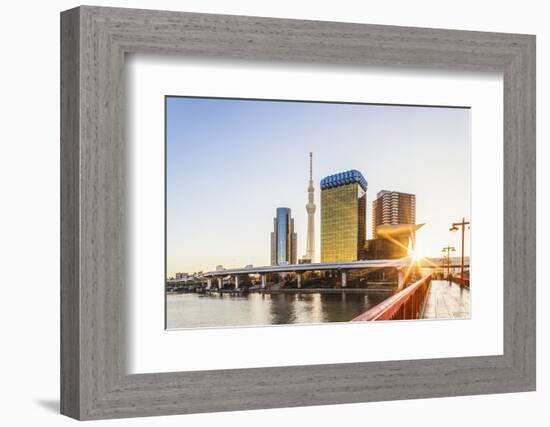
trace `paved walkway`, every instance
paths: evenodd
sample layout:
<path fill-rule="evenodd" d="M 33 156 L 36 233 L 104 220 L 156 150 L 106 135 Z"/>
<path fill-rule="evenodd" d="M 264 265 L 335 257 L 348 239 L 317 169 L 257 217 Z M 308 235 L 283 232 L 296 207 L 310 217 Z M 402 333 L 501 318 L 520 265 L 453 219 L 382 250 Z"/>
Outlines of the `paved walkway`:
<path fill-rule="evenodd" d="M 425 319 L 443 319 L 466 318 L 470 318 L 470 293 L 469 289 L 461 289 L 460 286 L 454 283 L 451 284 L 447 281 L 437 280 L 433 280 L 428 291 L 427 299 L 423 317 Z"/>

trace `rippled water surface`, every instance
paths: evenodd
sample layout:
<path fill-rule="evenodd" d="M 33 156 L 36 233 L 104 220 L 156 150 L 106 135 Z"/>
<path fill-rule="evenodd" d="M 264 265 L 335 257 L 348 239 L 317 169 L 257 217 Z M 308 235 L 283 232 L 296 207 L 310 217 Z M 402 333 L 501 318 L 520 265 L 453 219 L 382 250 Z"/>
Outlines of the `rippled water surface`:
<path fill-rule="evenodd" d="M 252 326 L 311 323 L 340 322 L 349 321 L 390 296 L 389 292 L 370 291 L 358 293 L 277 293 L 269 294 L 251 293 L 243 295 L 214 293 L 210 295 L 204 295 L 192 293 L 176 294 L 167 294 L 167 325 L 168 329 L 183 328 L 235 326 Z"/>

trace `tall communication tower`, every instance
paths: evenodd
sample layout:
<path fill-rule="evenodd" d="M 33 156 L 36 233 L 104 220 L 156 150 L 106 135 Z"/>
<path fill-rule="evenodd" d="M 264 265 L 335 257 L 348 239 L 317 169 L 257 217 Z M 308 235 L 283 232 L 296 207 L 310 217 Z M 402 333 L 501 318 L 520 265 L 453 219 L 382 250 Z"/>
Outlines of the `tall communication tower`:
<path fill-rule="evenodd" d="M 306 210 L 308 215 L 307 230 L 307 234 L 306 253 L 304 258 L 308 259 L 311 263 L 315 262 L 315 218 L 316 206 L 314 202 L 314 188 L 312 174 L 312 151 L 309 154 L 309 174 L 308 197 L 308 202 L 306 205 Z"/>

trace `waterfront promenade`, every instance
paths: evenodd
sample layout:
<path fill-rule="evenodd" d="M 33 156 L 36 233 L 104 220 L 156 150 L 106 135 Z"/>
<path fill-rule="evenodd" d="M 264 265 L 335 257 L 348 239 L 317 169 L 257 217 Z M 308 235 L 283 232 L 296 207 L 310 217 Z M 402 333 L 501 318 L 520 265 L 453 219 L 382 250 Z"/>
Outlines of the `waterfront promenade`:
<path fill-rule="evenodd" d="M 461 288 L 458 284 L 443 280 L 432 280 L 428 292 L 423 312 L 422 319 L 445 319 L 470 318 L 470 290 L 466 288 Z"/>
<path fill-rule="evenodd" d="M 395 294 L 353 319 L 353 321 L 407 320 L 424 319 L 457 319 L 470 317 L 470 293 L 469 288 L 463 287 L 455 283 L 443 280 L 432 280 L 432 275 L 428 275 Z"/>

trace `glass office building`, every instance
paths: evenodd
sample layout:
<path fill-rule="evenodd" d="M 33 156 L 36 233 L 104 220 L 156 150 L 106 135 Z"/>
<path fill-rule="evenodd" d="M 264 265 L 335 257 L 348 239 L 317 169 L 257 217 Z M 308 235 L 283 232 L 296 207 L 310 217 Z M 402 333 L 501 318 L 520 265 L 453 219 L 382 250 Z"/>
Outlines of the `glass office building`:
<path fill-rule="evenodd" d="M 274 223 L 274 230 L 271 234 L 271 265 L 297 264 L 297 235 L 294 231 L 294 220 L 291 216 L 291 210 L 288 208 L 282 207 L 276 209 L 276 216 L 273 221 Z"/>
<path fill-rule="evenodd" d="M 364 259 L 364 248 L 366 236 L 366 200 L 367 182 L 361 173 L 355 169 L 325 177 L 321 182 L 321 262 L 338 262 L 355 261 L 359 259 Z"/>

